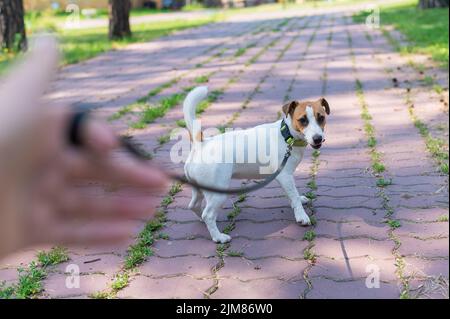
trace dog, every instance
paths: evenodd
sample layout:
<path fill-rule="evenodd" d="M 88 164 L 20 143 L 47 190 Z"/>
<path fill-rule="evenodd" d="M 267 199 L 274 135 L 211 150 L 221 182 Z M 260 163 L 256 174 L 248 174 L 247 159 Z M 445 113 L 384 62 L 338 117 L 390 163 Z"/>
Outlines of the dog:
<path fill-rule="evenodd" d="M 207 97 L 208 91 L 207 86 L 193 88 L 186 97 L 183 104 L 184 119 L 190 136 L 191 150 L 185 163 L 184 170 L 187 179 L 196 183 L 228 189 L 230 185 L 231 179 L 262 179 L 277 170 L 285 155 L 289 143 L 292 147 L 291 154 L 285 166 L 276 178 L 288 197 L 297 222 L 302 225 L 310 225 L 311 221 L 302 206 L 310 200 L 304 196 L 300 196 L 296 188 L 293 175 L 303 157 L 306 146 L 310 145 L 315 149 L 319 149 L 325 140 L 324 131 L 327 117 L 330 113 L 330 106 L 323 97 L 316 101 L 291 101 L 282 106 L 282 119 L 272 123 L 264 124 L 244 130 L 234 130 L 210 137 L 204 137 L 201 128 L 196 125 L 196 109 L 199 103 Z M 227 198 L 227 195 L 205 191 L 193 188 L 192 195 L 188 208 L 196 213 L 205 223 L 213 241 L 217 243 L 225 243 L 231 240 L 230 236 L 219 231 L 216 222 L 218 211 Z M 258 157 L 255 161 L 255 154 L 265 148 L 270 150 L 265 162 Z M 215 161 L 207 160 L 213 157 L 220 159 Z M 259 143 L 251 143 L 251 138 L 257 141 Z M 203 199 L 207 203 L 203 209 Z"/>

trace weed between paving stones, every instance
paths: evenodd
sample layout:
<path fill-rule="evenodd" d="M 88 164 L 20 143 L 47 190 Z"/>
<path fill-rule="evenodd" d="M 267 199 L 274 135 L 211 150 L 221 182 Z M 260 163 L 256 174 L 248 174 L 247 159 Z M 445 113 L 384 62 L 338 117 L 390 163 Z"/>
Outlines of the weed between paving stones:
<path fill-rule="evenodd" d="M 412 87 L 409 85 L 406 89 L 405 98 L 409 113 L 411 119 L 421 135 L 424 138 L 427 149 L 430 153 L 437 164 L 441 173 L 448 175 L 449 173 L 449 164 L 448 145 L 446 145 L 445 141 L 432 136 L 426 124 L 419 119 L 415 114 L 414 105 L 412 98 Z M 436 84 L 433 77 L 429 76 L 425 76 L 420 80 L 428 86 L 433 86 L 434 90 L 440 97 L 443 101 L 442 94 L 444 90 L 440 85 Z M 408 61 L 408 65 L 420 74 L 423 74 L 425 70 L 425 66 L 422 64 L 418 64 L 410 59 Z M 387 38 L 389 43 L 395 48 L 400 45 L 397 40 L 393 38 L 387 30 L 384 30 L 383 35 Z M 373 45 L 372 39 L 371 37 L 367 40 Z M 368 143 L 375 145 L 375 139 Z M 379 58 L 376 60 L 381 63 Z M 383 184 L 381 180 L 379 184 Z M 385 71 L 389 73 L 389 70 Z"/>
<path fill-rule="evenodd" d="M 266 52 L 268 48 L 276 44 L 281 38 L 281 36 L 273 40 L 277 41 L 271 41 L 269 44 L 265 46 L 257 53 L 246 62 L 243 67 L 239 70 L 238 75 L 231 77 L 223 87 L 216 90 L 211 91 L 208 95 L 207 99 L 199 103 L 196 110 L 197 115 L 202 113 L 221 97 L 229 87 L 232 84 L 236 83 L 240 78 L 240 76 L 248 66 L 254 63 Z M 229 127 L 238 117 L 240 112 L 235 112 L 232 117 L 227 123 Z M 243 104 L 242 108 L 246 108 L 246 106 L 253 96 L 250 96 Z M 219 131 L 225 132 L 225 125 L 219 126 Z M 284 53 L 290 46 L 281 51 L 282 54 L 278 57 L 278 61 Z M 258 85 L 254 92 L 257 92 L 259 85 Z M 211 72 L 210 75 L 217 73 L 215 72 Z M 261 80 L 264 81 L 265 79 Z"/>
<path fill-rule="evenodd" d="M 161 228 L 165 219 L 165 211 L 168 205 L 173 202 L 173 196 L 181 190 L 181 184 L 174 184 L 178 186 L 172 188 L 168 195 L 161 201 L 161 206 L 165 210 L 158 213 L 156 219 L 148 223 L 145 228 L 138 237 L 138 242 L 134 245 L 130 246 L 128 255 L 125 261 L 124 268 L 121 272 L 117 274 L 111 286 L 111 290 L 98 292 L 91 295 L 92 298 L 114 298 L 118 291 L 122 289 L 128 285 L 130 277 L 130 271 L 145 261 L 147 257 L 152 255 L 153 253 L 149 246 L 153 244 L 154 240 L 153 232 Z M 229 80 L 225 87 L 221 89 L 213 91 L 209 94 L 208 98 L 199 105 L 196 111 L 197 114 L 203 113 L 206 109 L 222 95 L 229 84 L 237 82 L 235 80 Z M 246 198 L 242 196 L 237 201 L 242 201 Z M 165 139 L 160 139 L 160 143 L 165 141 Z M 188 89 L 184 89 L 185 93 Z"/>
<path fill-rule="evenodd" d="M 168 236 L 161 235 L 155 236 L 155 233 L 162 228 L 166 220 L 166 215 L 168 207 L 174 200 L 174 196 L 182 190 L 182 185 L 177 182 L 172 185 L 167 195 L 161 201 L 159 210 L 157 212 L 154 219 L 147 222 L 143 229 L 136 238 L 136 243 L 132 245 L 128 248 L 128 252 L 124 262 L 123 269 L 116 274 L 110 286 L 110 290 L 96 292 L 90 295 L 91 298 L 102 299 L 115 298 L 117 293 L 128 285 L 135 269 L 149 257 L 153 255 L 153 251 L 151 248 L 155 240 L 167 238 Z"/>
<path fill-rule="evenodd" d="M 430 132 L 426 124 L 417 117 L 415 113 L 414 106 L 411 96 L 411 89 L 406 91 L 406 103 L 408 106 L 409 115 L 415 126 L 419 131 L 420 135 L 424 138 L 427 149 L 432 156 L 438 166 L 441 173 L 448 175 L 449 173 L 449 157 L 448 150 L 444 141 L 438 138 L 433 137 Z"/>
<path fill-rule="evenodd" d="M 33 298 L 42 292 L 42 282 L 47 276 L 47 271 L 50 267 L 64 262 L 69 260 L 69 257 L 65 248 L 59 247 L 53 247 L 49 252 L 39 251 L 37 255 L 37 261 L 33 261 L 26 267 L 22 267 L 18 268 L 19 277 L 17 283 L 9 286 L 7 286 L 5 282 L 0 283 L 0 299 L 19 298 L 17 299 Z"/>
<path fill-rule="evenodd" d="M 286 51 L 290 48 L 297 38 L 299 37 L 300 33 L 298 33 L 279 53 L 274 63 L 267 73 L 263 76 L 255 88 L 248 96 L 242 105 L 241 110 L 233 114 L 232 118 L 223 125 L 219 125 L 219 130 L 224 131 L 232 125 L 242 111 L 246 109 L 248 105 L 259 90 L 259 88 L 269 76 L 275 65 L 284 55 Z M 214 280 L 213 286 L 208 289 L 205 293 L 205 297 L 208 298 L 218 289 L 219 280 L 216 273 L 224 266 L 224 256 L 233 257 L 245 257 L 244 252 L 233 251 L 229 251 L 230 243 L 226 244 L 218 244 L 216 250 L 217 255 L 219 258 L 219 262 L 213 267 L 212 272 L 215 277 Z M 223 233 L 229 234 L 235 227 L 235 223 L 236 217 L 240 214 L 241 210 L 238 204 L 244 202 L 246 198 L 246 194 L 241 194 L 233 204 L 233 209 L 228 215 L 229 224 L 224 228 Z M 308 21 L 299 29 L 302 30 L 308 25 L 309 21 Z M 267 48 L 273 45 L 271 41 Z M 316 29 L 320 27 L 320 22 L 319 25 Z M 251 62 L 252 58 L 248 61 Z M 315 35 L 315 31 L 313 36 Z"/>
<path fill-rule="evenodd" d="M 369 112 L 369 108 L 364 96 L 364 90 L 362 82 L 358 78 L 358 72 L 355 55 L 353 49 L 351 33 L 347 29 L 346 31 L 352 63 L 353 72 L 355 76 L 355 89 L 361 109 L 361 116 L 364 122 L 364 127 L 367 138 L 367 144 L 369 148 L 372 161 L 372 171 L 375 177 L 378 177 L 376 184 L 378 189 L 378 197 L 382 199 L 382 206 L 385 212 L 385 222 L 389 227 L 388 236 L 394 243 L 394 248 L 392 252 L 395 259 L 396 274 L 402 285 L 400 296 L 401 299 L 409 299 L 409 278 L 405 277 L 404 274 L 405 262 L 398 250 L 401 244 L 400 239 L 394 234 L 394 230 L 401 227 L 401 223 L 393 218 L 394 210 L 390 205 L 390 199 L 384 189 L 392 183 L 392 179 L 388 179 L 384 176 L 379 175 L 387 170 L 382 162 L 382 155 L 378 152 L 376 147 L 377 143 L 375 131 L 375 128 L 372 124 L 372 117 Z"/>
<path fill-rule="evenodd" d="M 167 89 L 178 83 L 181 79 L 188 75 L 191 72 L 186 72 L 181 75 L 177 77 L 166 82 L 152 90 L 146 95 L 140 98 L 134 103 L 126 106 L 121 109 L 110 117 L 109 120 L 117 120 L 127 114 L 131 113 L 134 109 L 141 108 L 146 106 L 149 99 L 159 94 L 166 89 Z M 221 57 L 226 51 L 226 49 L 222 49 L 221 51 L 215 54 L 208 58 L 203 62 L 196 65 L 195 68 L 199 68 L 217 58 Z M 215 71 L 206 75 L 200 76 L 193 80 L 196 84 L 208 82 L 211 76 L 217 72 Z M 135 124 L 135 129 L 143 128 L 144 125 L 140 124 Z M 190 90 L 184 89 L 184 94 Z M 256 45 L 256 43 L 253 44 Z"/>

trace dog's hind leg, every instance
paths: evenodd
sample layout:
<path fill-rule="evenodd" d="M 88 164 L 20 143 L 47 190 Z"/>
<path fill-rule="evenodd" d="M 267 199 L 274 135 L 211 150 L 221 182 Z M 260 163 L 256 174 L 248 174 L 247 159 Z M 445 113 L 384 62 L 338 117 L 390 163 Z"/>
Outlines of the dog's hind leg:
<path fill-rule="evenodd" d="M 192 198 L 188 206 L 188 208 L 195 212 L 198 217 L 201 218 L 202 212 L 202 204 L 204 197 L 203 193 L 199 190 L 195 188 L 192 188 Z"/>
<path fill-rule="evenodd" d="M 310 199 L 308 197 L 304 196 L 300 196 L 300 200 L 302 204 L 306 204 L 310 202 Z"/>
<path fill-rule="evenodd" d="M 230 241 L 231 237 L 228 235 L 220 232 L 218 228 L 216 223 L 218 212 L 222 205 L 225 201 L 227 197 L 226 195 L 207 192 L 205 192 L 206 206 L 202 214 L 202 218 L 206 225 L 211 236 L 213 241 L 217 243 L 225 243 Z"/>

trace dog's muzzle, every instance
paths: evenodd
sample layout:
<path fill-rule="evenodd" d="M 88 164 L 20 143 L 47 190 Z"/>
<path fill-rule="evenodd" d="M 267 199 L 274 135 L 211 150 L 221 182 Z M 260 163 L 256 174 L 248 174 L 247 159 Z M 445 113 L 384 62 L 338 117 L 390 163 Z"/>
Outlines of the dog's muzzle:
<path fill-rule="evenodd" d="M 322 145 L 322 142 L 320 143 L 312 145 L 311 143 L 312 148 L 316 149 L 320 149 Z"/>

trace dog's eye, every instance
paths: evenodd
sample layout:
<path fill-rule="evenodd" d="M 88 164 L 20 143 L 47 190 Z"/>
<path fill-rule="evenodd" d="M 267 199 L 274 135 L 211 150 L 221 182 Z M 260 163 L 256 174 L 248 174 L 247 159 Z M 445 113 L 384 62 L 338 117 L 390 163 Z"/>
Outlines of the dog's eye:
<path fill-rule="evenodd" d="M 304 126 L 308 125 L 308 121 L 307 117 L 303 117 L 299 119 L 300 124 Z"/>
<path fill-rule="evenodd" d="M 323 115 L 319 114 L 318 115 L 317 120 L 319 124 L 323 123 L 325 119 L 325 117 Z"/>

